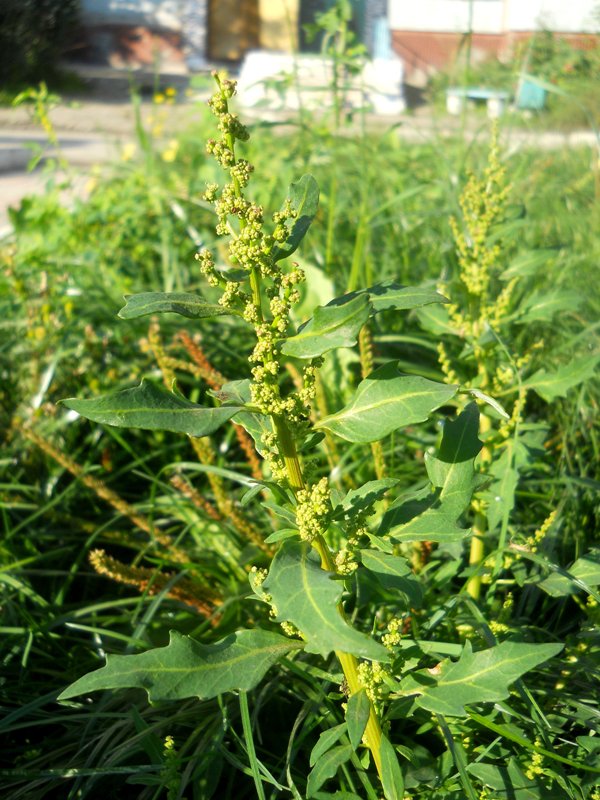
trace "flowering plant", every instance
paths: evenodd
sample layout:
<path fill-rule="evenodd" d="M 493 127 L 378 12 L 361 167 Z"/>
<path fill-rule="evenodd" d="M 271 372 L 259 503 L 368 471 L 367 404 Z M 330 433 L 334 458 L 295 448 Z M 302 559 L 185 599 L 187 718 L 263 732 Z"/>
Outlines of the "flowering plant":
<path fill-rule="evenodd" d="M 99 398 L 64 402 L 87 419 L 110 425 L 179 432 L 200 441 L 231 421 L 246 430 L 263 460 L 263 478 L 256 478 L 247 501 L 261 492 L 276 524 L 254 539 L 255 564 L 247 569 L 253 599 L 267 609 L 261 621 L 208 644 L 174 632 L 169 645 L 134 656 L 109 655 L 105 667 L 82 677 L 60 695 L 65 700 L 97 689 L 144 687 L 152 701 L 214 697 L 227 692 L 239 693 L 249 757 L 253 752 L 246 696 L 277 662 L 308 669 L 319 658 L 340 683 L 345 722 L 322 733 L 312 752 L 305 793 L 314 797 L 337 770 L 351 764 L 372 798 L 380 791 L 390 800 L 404 797 L 404 777 L 394 739 L 399 720 L 419 711 L 432 715 L 444 731 L 444 716 L 465 716 L 465 705 L 502 701 L 517 677 L 561 650 L 561 645 L 505 641 L 474 653 L 470 641 L 433 669 L 413 627 L 413 616 L 423 600 L 422 578 L 410 565 L 413 543 L 460 544 L 471 532 L 463 523 L 474 493 L 484 482 L 474 463 L 482 446 L 478 438 L 479 413 L 475 402 L 463 402 L 459 386 L 400 373 L 394 361 L 367 372 L 344 408 L 317 418 L 315 403 L 323 363 L 332 350 L 354 347 L 370 318 L 384 311 L 400 311 L 449 302 L 435 290 L 388 282 L 351 292 L 313 310 L 312 316 L 297 328 L 291 315 L 306 276 L 297 264 L 286 265 L 317 215 L 319 191 L 315 178 L 307 174 L 291 185 L 284 205 L 267 220 L 264 209 L 245 196 L 253 167 L 237 155 L 236 143 L 248 139 L 248 132 L 229 106 L 236 84 L 216 75 L 217 91 L 210 101 L 221 135 L 207 147 L 228 175 L 226 186 L 209 185 L 204 198 L 215 206 L 218 234 L 228 238 L 229 267 L 221 267 L 206 248 L 197 255 L 200 269 L 212 289 L 221 291 L 216 302 L 191 293 L 146 293 L 128 297 L 121 318 L 168 312 L 194 320 L 232 316 L 254 332 L 255 344 L 249 358 L 251 377 L 225 382 L 212 391 L 213 405 L 201 405 L 151 382 Z M 409 495 L 392 496 L 399 481 L 383 476 L 343 492 L 320 456 L 320 444 L 341 439 L 347 447 L 370 445 L 405 427 L 423 422 L 442 406 L 460 412 L 445 422 L 437 451 L 425 454 L 428 483 Z M 253 776 L 260 797 L 263 777 L 253 764 Z M 381 789 L 374 790 L 371 779 L 379 780 Z"/>

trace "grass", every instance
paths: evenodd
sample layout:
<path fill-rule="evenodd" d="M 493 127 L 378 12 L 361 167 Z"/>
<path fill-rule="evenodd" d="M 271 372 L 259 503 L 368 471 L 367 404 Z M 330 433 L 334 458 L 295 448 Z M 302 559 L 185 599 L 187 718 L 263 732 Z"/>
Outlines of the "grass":
<path fill-rule="evenodd" d="M 104 695 L 92 702 L 55 703 L 56 695 L 71 681 L 102 663 L 105 652 L 127 653 L 166 643 L 170 628 L 211 642 L 262 614 L 258 605 L 245 600 L 244 566 L 258 557 L 235 522 L 219 505 L 219 485 L 254 525 L 268 526 L 269 509 L 251 512 L 240 503 L 251 468 L 233 433 L 213 441 L 211 456 L 200 463 L 187 441 L 165 434 L 101 428 L 73 419 L 55 405 L 61 397 L 91 395 L 134 383 L 155 370 L 156 338 L 144 319 L 124 324 L 115 317 L 123 294 L 146 290 L 193 290 L 199 283 L 192 256 L 201 242 L 216 248 L 210 209 L 198 198 L 215 173 L 203 151 L 205 123 L 181 137 L 175 161 L 164 161 L 161 146 L 140 134 L 140 160 L 117 165 L 100 178 L 89 199 L 63 210 L 54 191 L 27 200 L 13 216 L 14 236 L 1 250 L 0 414 L 4 438 L 0 469 L 0 511 L 3 521 L 2 556 L 2 779 L 11 798 L 93 798 L 108 794 L 145 798 L 255 797 L 260 784 L 266 797 L 304 797 L 309 752 L 322 730 L 339 722 L 339 688 L 327 662 L 285 662 L 283 679 L 273 677 L 241 704 L 233 697 L 149 707 L 143 693 Z M 582 594 L 550 594 L 537 585 L 592 549 L 599 520 L 598 379 L 592 378 L 549 406 L 532 397 L 526 421 L 543 429 L 536 455 L 519 484 L 509 535 L 518 544 L 555 508 L 560 520 L 544 542 L 541 561 L 517 559 L 479 606 L 459 594 L 468 567 L 460 553 L 442 546 L 432 551 L 425 573 L 423 606 L 413 610 L 406 635 L 433 642 L 432 667 L 466 638 L 490 635 L 489 622 L 504 624 L 512 637 L 566 642 L 563 658 L 516 688 L 501 713 L 488 708 L 469 720 L 448 720 L 435 729 L 417 712 L 405 722 L 406 701 L 399 699 L 390 723 L 397 742 L 412 753 L 405 764 L 407 793 L 417 799 L 492 796 L 500 763 L 522 772 L 531 767 L 531 746 L 546 751 L 524 797 L 592 798 L 594 775 L 571 764 L 598 766 L 594 683 L 597 606 Z M 391 278 L 410 284 L 451 279 L 458 267 L 449 224 L 469 169 L 479 169 L 485 160 L 485 138 L 468 147 L 459 141 L 406 146 L 391 132 L 355 140 L 302 131 L 284 136 L 257 125 L 249 158 L 265 178 L 258 186 L 259 202 L 277 207 L 288 182 L 307 170 L 317 175 L 322 190 L 321 209 L 300 258 L 312 266 L 314 291 L 322 295 Z M 582 302 L 557 316 L 515 327 L 510 349 L 519 355 L 543 338 L 545 364 L 563 364 L 579 353 L 598 352 L 600 301 L 596 280 L 600 194 L 589 149 L 552 153 L 518 152 L 506 157 L 514 215 L 503 231 L 507 267 L 542 249 L 549 257 L 524 277 L 524 294 L 547 286 L 578 293 Z M 375 358 L 397 358 L 402 366 L 441 379 L 435 338 L 412 317 L 383 315 L 374 331 Z M 209 323 L 193 329 L 208 360 L 226 376 L 244 373 L 249 342 L 236 324 L 220 328 L 218 338 Z M 88 552 L 101 546 L 124 563 L 156 568 L 170 575 L 161 588 L 119 585 L 95 573 L 88 564 Z M 388 468 L 408 493 L 422 480 L 407 463 L 437 441 L 433 428 L 394 436 L 385 444 Z M 148 522 L 149 533 L 131 520 L 131 509 L 115 508 L 23 432 L 27 425 L 113 491 Z M 341 404 L 357 378 L 357 360 L 345 355 L 332 362 L 324 396 L 330 407 Z M 339 485 L 372 478 L 371 451 L 354 445 L 344 456 Z M 171 595 L 183 578 L 193 579 L 197 600 L 216 602 L 217 613 L 206 617 Z M 159 334 L 169 356 L 191 358 L 178 336 L 180 323 L 163 317 Z M 181 472 L 220 516 L 219 520 L 174 488 L 169 479 Z M 342 771 L 339 786 L 360 797 L 376 797 L 365 771 L 363 784 Z M 201 400 L 207 387 L 190 371 L 177 371 L 183 390 Z M 156 534 L 172 537 L 172 548 L 157 546 Z M 177 563 L 173 548 L 182 548 L 189 561 Z"/>

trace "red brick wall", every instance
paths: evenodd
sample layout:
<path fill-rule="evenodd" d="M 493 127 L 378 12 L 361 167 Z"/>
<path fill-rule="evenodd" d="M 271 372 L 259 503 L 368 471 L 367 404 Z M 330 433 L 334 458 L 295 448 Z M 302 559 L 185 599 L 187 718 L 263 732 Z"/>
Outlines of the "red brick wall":
<path fill-rule="evenodd" d="M 406 81 L 410 82 L 411 76 L 417 72 L 431 73 L 447 67 L 452 63 L 464 39 L 464 34 L 450 33 L 394 30 L 392 34 L 393 49 L 404 60 Z M 471 45 L 472 59 L 476 62 L 492 56 L 510 55 L 518 43 L 531 37 L 534 32 L 508 32 L 501 34 L 473 34 Z M 556 33 L 574 46 L 581 49 L 591 49 L 597 45 L 599 37 L 593 34 L 570 34 Z"/>

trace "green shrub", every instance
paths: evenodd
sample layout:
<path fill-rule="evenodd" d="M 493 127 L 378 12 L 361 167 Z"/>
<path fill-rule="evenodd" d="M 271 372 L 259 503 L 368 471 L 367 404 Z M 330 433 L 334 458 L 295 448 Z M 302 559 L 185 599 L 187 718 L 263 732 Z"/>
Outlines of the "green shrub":
<path fill-rule="evenodd" d="M 57 68 L 59 60 L 72 41 L 78 20 L 79 0 L 4 0 L 0 5 L 0 83 L 4 86 L 20 86 L 48 79 Z"/>

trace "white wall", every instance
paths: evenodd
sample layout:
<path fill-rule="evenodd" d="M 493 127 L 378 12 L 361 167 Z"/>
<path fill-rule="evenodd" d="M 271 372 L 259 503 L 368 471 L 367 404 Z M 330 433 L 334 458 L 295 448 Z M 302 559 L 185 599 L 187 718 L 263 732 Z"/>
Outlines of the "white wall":
<path fill-rule="evenodd" d="M 141 25 L 170 30 L 181 30 L 181 17 L 184 3 L 180 0 L 81 0 L 81 15 L 83 23 L 88 26 L 103 25 Z"/>
<path fill-rule="evenodd" d="M 599 32 L 600 22 L 594 22 L 593 15 L 595 8 L 600 8 L 600 4 L 594 0 L 520 0 L 512 0 L 508 4 L 507 26 L 508 30 L 533 30 L 541 28 L 563 32 L 588 32 L 595 33 Z"/>
<path fill-rule="evenodd" d="M 479 33 L 500 33 L 506 30 L 533 30 L 544 28 L 564 32 L 598 32 L 600 23 L 593 23 L 593 10 L 599 6 L 598 0 L 472 0 L 473 31 Z M 402 30 L 448 32 L 466 32 L 469 28 L 470 0 L 388 0 L 388 11 L 391 30 Z"/>

